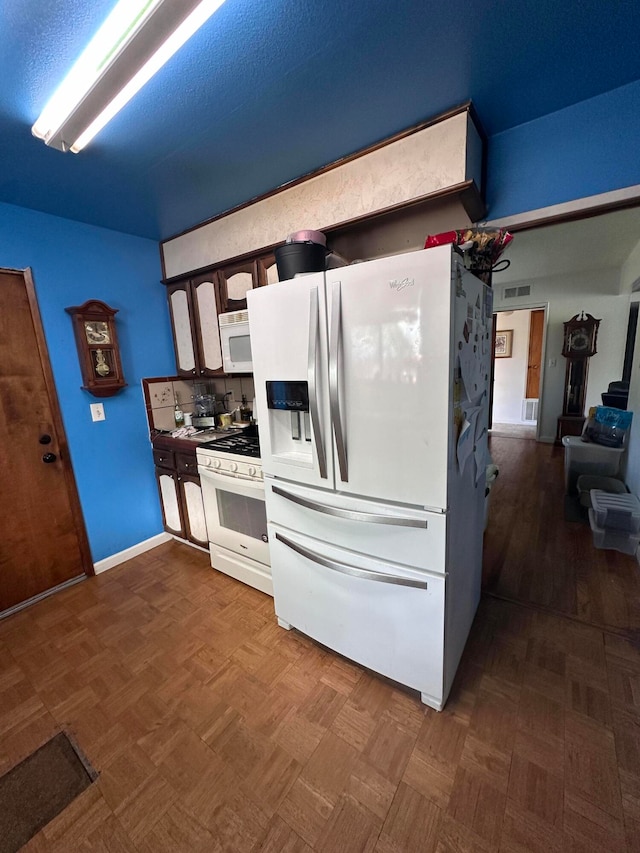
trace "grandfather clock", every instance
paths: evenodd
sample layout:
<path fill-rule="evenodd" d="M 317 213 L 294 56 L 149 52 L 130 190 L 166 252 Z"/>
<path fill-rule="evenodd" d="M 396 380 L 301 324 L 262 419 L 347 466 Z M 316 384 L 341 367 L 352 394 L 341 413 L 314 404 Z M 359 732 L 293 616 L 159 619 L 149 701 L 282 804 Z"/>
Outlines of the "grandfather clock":
<path fill-rule="evenodd" d="M 562 415 L 558 419 L 556 443 L 560 445 L 563 435 L 577 436 L 581 434 L 585 419 L 584 411 L 586 395 L 589 360 L 597 351 L 596 347 L 598 327 L 601 321 L 583 311 L 564 323 L 564 334 L 562 354 L 566 359 L 565 384 Z"/>

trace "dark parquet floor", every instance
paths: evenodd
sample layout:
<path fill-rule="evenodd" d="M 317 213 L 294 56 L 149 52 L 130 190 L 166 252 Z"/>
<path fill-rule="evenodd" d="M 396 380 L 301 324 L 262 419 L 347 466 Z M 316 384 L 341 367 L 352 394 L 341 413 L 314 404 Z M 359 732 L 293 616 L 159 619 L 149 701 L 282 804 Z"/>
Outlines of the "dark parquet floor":
<path fill-rule="evenodd" d="M 507 437 L 492 439 L 492 451 L 501 469 L 491 500 L 485 567 L 486 588 L 449 701 L 441 714 L 421 706 L 417 698 L 321 648 L 299 634 L 277 628 L 271 599 L 210 569 L 207 554 L 173 541 L 0 622 L 0 773 L 11 767 L 62 727 L 70 731 L 100 775 L 97 781 L 23 848 L 30 853 L 166 853 L 360 853 L 515 851 L 640 851 L 640 651 L 635 641 L 638 609 L 637 565 L 631 557 L 594 550 L 587 526 L 565 524 L 562 513 L 562 457 L 552 447 Z"/>
<path fill-rule="evenodd" d="M 586 514 L 582 521 L 566 522 L 564 516 L 564 451 L 562 447 L 494 435 L 491 439 L 491 453 L 500 470 L 490 497 L 490 521 L 485 535 L 484 572 L 484 588 L 497 596 L 546 609 L 624 635 L 633 640 L 640 640 L 640 571 L 634 558 L 616 551 L 595 548 Z"/>

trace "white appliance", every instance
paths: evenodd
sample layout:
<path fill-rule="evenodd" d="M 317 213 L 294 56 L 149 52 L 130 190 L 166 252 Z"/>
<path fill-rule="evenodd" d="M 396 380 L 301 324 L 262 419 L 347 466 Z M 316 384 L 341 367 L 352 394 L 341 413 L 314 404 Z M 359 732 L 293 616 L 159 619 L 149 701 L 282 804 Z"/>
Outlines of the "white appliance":
<path fill-rule="evenodd" d="M 223 364 L 224 372 L 233 373 L 249 373 L 253 372 L 251 342 L 249 328 L 248 311 L 237 311 L 220 314 L 218 318 L 219 325 Z"/>
<path fill-rule="evenodd" d="M 211 564 L 214 568 L 267 594 L 273 595 L 270 566 L 264 489 L 257 428 L 249 427 L 247 431 L 216 439 L 198 447 L 196 453 L 201 484 L 206 525 L 209 542 Z"/>
<path fill-rule="evenodd" d="M 248 300 L 276 615 L 282 628 L 294 627 L 337 652 L 420 693 L 424 703 L 441 710 L 448 694 L 479 601 L 487 455 L 487 409 L 492 337 L 492 291 L 468 272 L 449 245 L 309 275 L 249 292 Z"/>

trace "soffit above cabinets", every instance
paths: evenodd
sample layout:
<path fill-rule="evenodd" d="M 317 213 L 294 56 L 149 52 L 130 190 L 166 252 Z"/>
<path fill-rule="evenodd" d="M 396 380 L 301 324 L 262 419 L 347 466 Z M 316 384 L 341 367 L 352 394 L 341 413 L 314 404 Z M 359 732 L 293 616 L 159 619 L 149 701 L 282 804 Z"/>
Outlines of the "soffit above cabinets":
<path fill-rule="evenodd" d="M 466 105 L 424 127 L 411 130 L 361 154 L 343 161 L 301 181 L 285 187 L 162 243 L 161 248 L 166 279 L 218 264 L 246 254 L 270 248 L 284 241 L 287 235 L 302 228 L 344 233 L 350 225 L 360 232 L 369 220 L 383 217 L 411 207 L 426 210 L 430 205 L 456 195 L 459 200 L 454 223 L 443 222 L 442 228 L 462 227 L 484 216 L 482 194 L 483 143 L 481 134 L 472 117 L 470 105 Z"/>

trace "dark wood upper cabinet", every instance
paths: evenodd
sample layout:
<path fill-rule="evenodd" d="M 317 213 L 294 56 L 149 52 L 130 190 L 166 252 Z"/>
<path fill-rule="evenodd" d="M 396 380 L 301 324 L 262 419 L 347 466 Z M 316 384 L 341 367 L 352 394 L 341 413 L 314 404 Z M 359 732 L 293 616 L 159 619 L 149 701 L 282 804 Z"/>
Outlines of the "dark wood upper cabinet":
<path fill-rule="evenodd" d="M 194 377 L 218 375 L 223 373 L 218 317 L 221 312 L 220 287 L 216 272 L 211 272 L 167 286 L 167 294 L 172 328 L 178 375 Z"/>
<path fill-rule="evenodd" d="M 247 309 L 246 293 L 253 288 L 277 282 L 278 276 L 275 256 L 273 252 L 217 268 L 167 285 L 167 293 L 178 375 L 192 377 L 212 376 L 224 374 L 218 319 L 219 314 Z"/>
<path fill-rule="evenodd" d="M 220 289 L 221 313 L 243 310 L 247 308 L 246 292 L 260 285 L 259 276 L 258 261 L 253 259 L 220 268 L 217 272 Z"/>
<path fill-rule="evenodd" d="M 264 286 L 270 284 L 277 283 L 279 279 L 275 255 L 273 252 L 257 259 L 258 271 L 258 282 L 259 286 Z"/>

